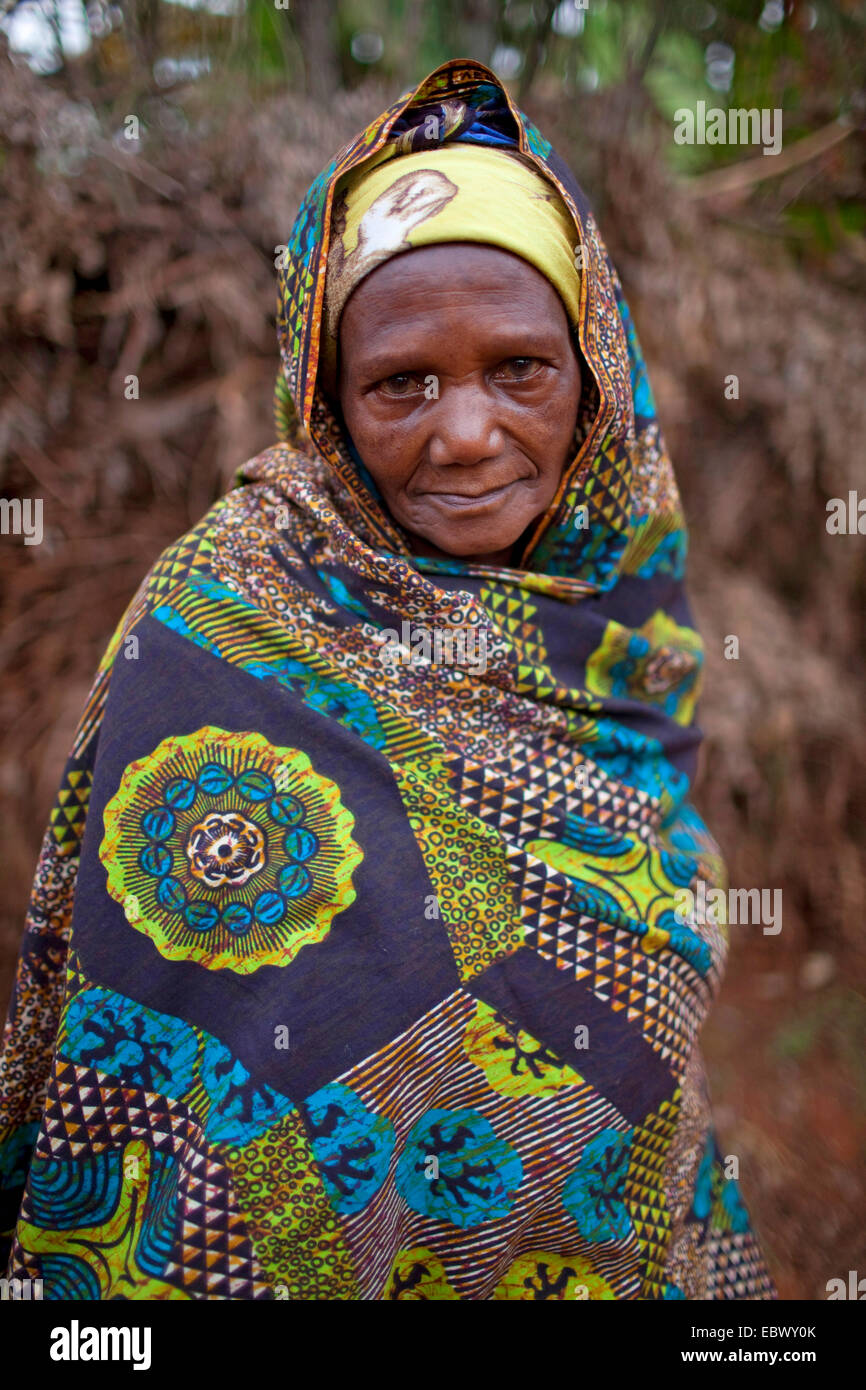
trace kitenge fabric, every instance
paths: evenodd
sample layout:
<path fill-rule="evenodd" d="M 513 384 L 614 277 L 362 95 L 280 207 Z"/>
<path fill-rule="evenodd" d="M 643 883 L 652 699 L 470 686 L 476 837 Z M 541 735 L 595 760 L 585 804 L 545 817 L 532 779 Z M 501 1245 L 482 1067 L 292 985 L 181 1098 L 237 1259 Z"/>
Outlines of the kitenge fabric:
<path fill-rule="evenodd" d="M 2 1055 L 0 1155 L 11 1278 L 42 1278 L 45 1299 L 764 1299 L 776 1294 L 715 1133 L 697 1035 L 718 988 L 726 951 L 725 927 L 674 915 L 678 890 L 725 883 L 718 849 L 688 799 L 696 755 L 701 648 L 683 592 L 685 525 L 630 315 L 591 214 L 569 171 L 482 66 L 453 60 L 400 100 L 333 161 L 303 201 L 280 276 L 279 443 L 238 470 L 235 487 L 151 568 L 107 648 L 76 733 L 39 858 Z M 584 254 L 576 332 L 588 370 L 574 459 L 514 568 L 416 557 L 387 513 L 317 379 L 334 186 L 372 155 L 406 158 L 430 140 L 520 151 L 560 192 Z M 440 663 L 418 636 L 456 632 L 472 636 Z M 381 660 L 389 631 L 412 659 Z"/>

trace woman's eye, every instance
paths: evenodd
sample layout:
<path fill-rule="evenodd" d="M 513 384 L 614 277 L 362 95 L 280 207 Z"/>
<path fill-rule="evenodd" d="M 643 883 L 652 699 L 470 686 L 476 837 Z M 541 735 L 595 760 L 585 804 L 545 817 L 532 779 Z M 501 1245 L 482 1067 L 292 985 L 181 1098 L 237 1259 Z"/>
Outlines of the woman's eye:
<path fill-rule="evenodd" d="M 504 375 L 513 380 L 523 380 L 533 376 L 538 371 L 542 364 L 538 359 L 531 357 L 515 357 L 503 363 L 499 370 Z"/>
<path fill-rule="evenodd" d="M 380 384 L 380 389 L 390 396 L 405 396 L 410 394 L 418 388 L 418 378 L 412 373 L 399 373 L 384 379 Z"/>

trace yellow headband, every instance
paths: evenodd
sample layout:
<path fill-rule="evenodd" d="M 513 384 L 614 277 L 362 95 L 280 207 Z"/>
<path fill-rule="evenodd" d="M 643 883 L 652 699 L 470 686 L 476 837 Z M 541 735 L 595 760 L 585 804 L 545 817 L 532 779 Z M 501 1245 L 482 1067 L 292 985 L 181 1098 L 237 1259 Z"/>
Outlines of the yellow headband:
<path fill-rule="evenodd" d="M 389 158 L 371 168 L 369 163 L 351 174 L 335 199 L 326 283 L 322 347 L 324 368 L 332 383 L 336 359 L 336 342 L 340 316 L 351 292 L 368 273 L 393 256 L 423 246 L 448 242 L 474 242 L 495 246 L 521 257 L 541 272 L 558 291 L 572 325 L 578 322 L 580 279 L 574 259 L 578 232 L 556 188 L 520 156 L 481 146 L 454 144 L 422 153 Z"/>

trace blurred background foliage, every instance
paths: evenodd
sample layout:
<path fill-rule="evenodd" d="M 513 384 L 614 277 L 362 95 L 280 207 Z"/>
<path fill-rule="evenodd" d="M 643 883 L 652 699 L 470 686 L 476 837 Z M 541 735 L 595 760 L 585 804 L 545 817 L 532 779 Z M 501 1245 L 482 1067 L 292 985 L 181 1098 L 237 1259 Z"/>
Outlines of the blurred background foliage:
<path fill-rule="evenodd" d="M 858 0 L 764 0 L 730 0 L 715 5 L 704 0 L 420 0 L 2 0 L 2 25 L 13 51 L 25 57 L 35 71 L 75 87 L 78 73 L 84 76 L 99 118 L 110 121 L 134 100 L 160 92 L 163 118 L 183 124 L 190 82 L 203 85 L 211 102 L 240 81 L 257 99 L 288 87 L 323 101 L 377 77 L 390 89 L 413 86 L 424 74 L 453 54 L 471 54 L 490 64 L 524 102 L 531 91 L 556 92 L 561 99 L 618 88 L 629 92 L 629 118 L 672 120 L 675 111 L 703 99 L 710 106 L 783 109 L 786 145 L 838 122 L 861 126 L 866 116 L 866 7 Z M 780 211 L 790 237 L 812 252 L 829 252 L 851 232 L 862 232 L 866 218 L 863 204 L 845 187 L 819 202 L 811 198 L 809 181 Z M 676 170 L 694 175 L 729 162 L 738 152 L 725 145 L 667 143 L 666 156 Z M 153 133 L 145 122 L 143 142 Z"/>
<path fill-rule="evenodd" d="M 275 249 L 284 243 L 304 190 L 340 145 L 442 60 L 470 55 L 490 65 L 573 168 L 590 196 L 635 315 L 691 527 L 689 584 L 707 652 L 700 718 L 706 736 L 697 803 L 726 851 L 733 886 L 782 888 L 784 929 L 774 938 L 749 925 L 734 928 L 728 977 L 704 1037 L 723 1152 L 738 1154 L 746 1193 L 783 1298 L 825 1298 L 827 1279 L 866 1269 L 866 722 L 866 536 L 827 534 L 827 499 L 866 494 L 866 151 L 866 9 L 860 0 L 587 0 L 290 0 L 88 0 L 9 0 L 0 27 L 0 495 L 44 498 L 45 538 L 39 547 L 0 537 L 0 827 L 5 893 L 0 908 L 0 994 L 8 992 L 41 836 L 98 659 L 135 588 L 161 550 L 200 519 L 243 461 L 273 443 Z M 676 144 L 675 113 L 702 101 L 709 107 L 783 110 L 783 150 L 770 158 L 754 147 Z M 739 637 L 739 660 L 723 658 L 728 635 Z M 132 402 L 124 392 L 131 373 L 141 388 Z"/>
<path fill-rule="evenodd" d="M 866 120 L 866 9 L 861 0 L 765 0 L 728 0 L 723 5 L 701 0 L 398 0 L 0 0 L 0 29 L 33 70 L 81 91 L 85 84 L 100 122 L 119 120 L 130 103 L 154 96 L 142 128 L 143 144 L 153 138 L 153 124 L 188 125 L 190 82 L 203 87 L 212 102 L 240 82 L 256 100 L 288 88 L 322 101 L 377 78 L 391 90 L 408 88 L 454 53 L 479 57 L 513 85 L 521 102 L 534 90 L 568 99 L 619 89 L 628 96 L 628 119 L 670 122 L 676 111 L 702 100 L 709 106 L 783 109 L 786 146 L 809 136 L 831 143 Z M 866 226 L 866 209 L 853 190 L 840 185 L 816 201 L 809 173 L 777 214 L 789 239 L 810 254 L 828 254 Z M 667 141 L 666 158 L 676 171 L 694 175 L 727 164 L 738 152 L 725 145 L 680 145 Z"/>

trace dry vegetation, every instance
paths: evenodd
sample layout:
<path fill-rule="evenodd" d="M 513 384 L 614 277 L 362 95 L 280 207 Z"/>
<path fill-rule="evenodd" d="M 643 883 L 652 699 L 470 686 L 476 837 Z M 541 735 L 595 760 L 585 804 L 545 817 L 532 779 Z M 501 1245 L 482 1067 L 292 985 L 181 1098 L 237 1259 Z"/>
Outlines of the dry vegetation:
<path fill-rule="evenodd" d="M 793 260 L 754 211 L 754 200 L 690 199 L 663 170 L 656 136 L 627 134 L 600 97 L 573 111 L 541 94 L 530 109 L 592 193 L 635 314 L 692 526 L 691 589 L 706 640 L 708 677 L 701 721 L 708 735 L 698 801 L 728 854 L 733 884 L 784 889 L 784 927 L 778 938 L 737 927 L 728 984 L 706 1036 L 724 1151 L 740 1154 L 744 1185 L 784 1297 L 823 1298 L 826 1279 L 866 1265 L 862 1232 L 866 1195 L 866 952 L 864 948 L 866 745 L 863 718 L 866 537 L 827 535 L 825 501 L 866 485 L 861 453 L 866 426 L 863 248 L 853 242 L 820 266 Z M 0 255 L 0 493 L 44 498 L 46 539 L 40 547 L 3 536 L 0 728 L 0 815 L 6 888 L 0 932 L 4 986 L 9 980 L 42 829 L 94 666 L 139 579 L 161 549 L 201 516 L 243 460 L 272 443 L 274 248 L 285 239 L 301 194 L 335 149 L 392 96 L 369 86 L 323 107 L 289 95 L 255 103 L 241 92 L 183 91 L 187 130 L 159 124 L 172 103 L 153 106 L 150 138 L 139 154 L 128 154 L 59 89 L 0 57 L 0 130 L 4 154 Z M 809 178 L 841 177 L 832 152 Z M 124 399 L 124 380 L 139 375 L 141 399 Z M 739 637 L 739 661 L 724 660 L 724 638 Z M 725 377 L 739 377 L 739 400 L 725 399 Z"/>

